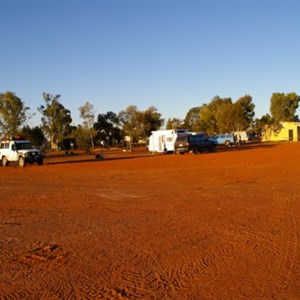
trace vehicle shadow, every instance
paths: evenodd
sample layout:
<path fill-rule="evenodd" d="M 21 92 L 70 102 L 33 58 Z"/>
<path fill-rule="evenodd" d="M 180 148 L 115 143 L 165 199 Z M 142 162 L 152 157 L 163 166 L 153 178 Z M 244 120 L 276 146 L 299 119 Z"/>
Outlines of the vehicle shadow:
<path fill-rule="evenodd" d="M 67 156 L 60 156 L 44 157 L 44 165 L 56 165 L 65 164 L 90 163 L 104 163 L 108 161 L 125 160 L 129 160 L 142 158 L 146 158 L 160 156 L 168 156 L 173 154 L 152 154 L 146 151 L 137 151 L 136 153 L 132 152 L 130 153 L 126 152 L 126 153 L 120 151 L 116 152 L 105 152 L 103 158 L 97 159 L 97 154 L 78 154 Z M 216 153 L 221 152 L 250 151 L 256 149 L 263 148 L 267 149 L 268 148 L 278 147 L 279 143 L 248 143 L 246 144 L 242 144 L 238 146 L 229 147 L 221 145 L 216 148 Z"/>
<path fill-rule="evenodd" d="M 141 158 L 150 157 L 150 156 L 151 155 L 147 154 L 142 155 L 140 154 L 141 155 L 121 156 L 113 156 L 111 157 L 107 156 L 101 159 L 96 159 L 96 155 L 92 155 L 83 157 L 79 155 L 77 155 L 77 157 L 70 160 L 66 159 L 62 159 L 58 160 L 50 158 L 49 159 L 45 158 L 44 161 L 44 165 L 53 165 L 68 164 L 87 163 L 104 163 L 108 161 L 123 160 L 128 160 Z"/>
<path fill-rule="evenodd" d="M 221 145 L 216 148 L 216 152 L 241 151 L 246 151 L 262 148 L 271 148 L 276 147 L 280 144 L 278 143 L 246 143 L 238 146 L 233 146 L 229 147 Z"/>

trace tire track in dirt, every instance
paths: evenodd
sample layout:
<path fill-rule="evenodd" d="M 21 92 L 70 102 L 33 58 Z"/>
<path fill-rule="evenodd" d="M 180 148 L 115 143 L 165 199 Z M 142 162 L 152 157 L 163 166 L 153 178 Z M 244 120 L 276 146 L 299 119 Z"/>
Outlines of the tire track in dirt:
<path fill-rule="evenodd" d="M 72 252 L 73 258 L 80 256 L 79 262 L 74 265 L 74 274 L 81 274 L 81 276 L 73 277 L 74 284 L 77 288 L 78 292 L 87 296 L 85 289 L 86 282 L 96 282 L 94 292 L 101 298 L 123 299 L 130 297 L 138 298 L 146 294 L 136 283 L 142 277 L 146 278 L 150 273 L 141 275 L 138 271 L 144 268 L 139 266 L 143 263 L 143 259 L 139 258 L 139 254 L 130 250 L 129 244 L 134 242 L 131 237 L 131 233 L 127 228 L 123 228 L 122 222 L 116 220 L 116 224 L 107 228 L 103 228 L 97 221 L 93 222 L 91 229 L 91 237 L 93 241 L 89 248 L 82 244 L 78 244 L 74 248 L 71 241 L 69 241 L 71 247 L 78 250 Z M 121 193 L 116 191 L 109 193 L 107 189 L 101 191 L 95 194 L 103 199 L 109 199 L 114 202 L 125 198 L 134 199 L 142 197 L 127 191 L 125 196 Z M 90 265 L 90 260 L 93 256 L 94 265 Z M 105 285 L 102 283 L 110 280 L 110 285 Z M 127 241 L 121 243 L 125 245 L 119 245 L 121 241 Z M 134 270 L 132 267 L 134 264 Z"/>
<path fill-rule="evenodd" d="M 266 196 L 262 194 L 261 202 L 253 199 L 267 190 L 261 187 L 263 180 L 259 179 L 231 183 L 232 178 L 241 176 L 236 167 L 228 180 L 231 192 L 224 191 L 224 183 L 219 190 L 215 187 L 216 179 L 207 180 L 213 173 L 203 174 L 201 184 L 206 186 L 199 188 L 199 169 L 187 182 L 179 175 L 176 190 L 169 182 L 163 181 L 163 177 L 169 178 L 169 169 L 157 180 L 157 175 L 146 191 L 151 195 L 144 201 L 140 188 L 135 189 L 136 181 L 128 180 L 127 172 L 123 183 L 105 181 L 107 173 L 99 180 L 100 169 L 93 173 L 96 182 L 82 182 L 79 189 L 70 196 L 69 188 L 58 194 L 59 201 L 55 200 L 51 185 L 49 194 L 40 201 L 48 202 L 39 215 L 23 208 L 31 205 L 30 201 L 21 204 L 27 222 L 20 226 L 9 224 L 0 224 L 1 233 L 5 233 L 0 241 L 0 259 L 3 264 L 0 268 L 0 299 L 151 299 L 300 299 L 296 293 L 297 268 L 298 256 L 297 216 L 293 209 L 292 201 L 299 201 L 292 194 L 272 191 Z M 13 216 L 14 207 L 7 222 L 21 219 Z M 172 199 L 163 199 L 162 193 L 172 194 Z M 169 189 L 159 190 L 155 187 L 167 185 Z M 218 200 L 214 194 L 220 191 L 224 192 Z M 193 159 L 193 169 L 197 159 L 201 160 L 200 156 Z M 38 224 L 38 230 L 27 233 Z M 77 178 L 70 177 L 73 186 Z M 31 247 L 37 239 L 40 244 Z M 118 164 L 118 172 L 123 168 Z M 48 209 L 53 206 L 60 209 Z M 214 189 L 206 184 L 213 184 Z M 68 202 L 62 202 L 66 197 Z"/>
<path fill-rule="evenodd" d="M 242 263 L 247 265 L 248 275 L 244 280 L 244 286 L 248 289 L 243 291 L 244 295 L 253 297 L 253 291 L 250 290 L 256 280 L 255 286 L 259 281 L 259 285 L 256 289 L 257 297 L 263 297 L 266 291 L 272 286 L 271 292 L 268 293 L 276 298 L 281 297 L 278 295 L 286 295 L 288 286 L 295 284 L 291 279 L 295 277 L 298 257 L 297 256 L 298 250 L 297 219 L 295 213 L 291 207 L 290 202 L 295 201 L 296 197 L 276 190 L 273 196 L 273 202 L 278 205 L 277 210 L 281 213 L 275 216 L 275 219 L 271 219 L 274 227 L 270 227 L 269 232 L 265 232 L 261 230 L 257 230 L 257 225 L 260 221 L 254 226 L 244 224 L 236 227 L 226 233 L 229 239 L 233 241 L 236 249 L 241 249 L 239 259 Z M 250 262 L 247 258 L 247 252 L 252 259 Z M 300 296 L 300 291 L 296 298 Z"/>
<path fill-rule="evenodd" d="M 111 299 L 116 299 L 139 298 L 144 296 L 145 292 L 141 286 L 141 279 L 145 280 L 151 276 L 151 271 L 145 275 L 143 259 L 137 257 L 131 257 L 132 254 L 122 254 L 121 248 L 116 253 L 108 252 L 102 250 L 101 253 L 97 253 L 97 249 L 85 249 L 80 247 L 82 251 L 79 262 L 74 265 L 71 271 L 73 284 L 76 288 L 78 294 L 84 297 L 90 297 L 92 291 L 93 297 L 97 296 L 101 299 L 107 297 L 117 297 Z M 94 264 L 90 266 L 90 257 L 93 256 Z M 103 284 L 109 280 L 110 284 L 111 285 Z M 104 246 L 108 249 L 114 246 Z M 76 276 L 76 274 L 80 274 L 80 276 Z M 153 282 L 153 278 L 149 280 Z"/>
<path fill-rule="evenodd" d="M 286 249 L 284 253 L 284 263 L 281 267 L 286 271 L 282 275 L 281 280 L 280 293 L 285 294 L 288 287 L 292 282 L 293 275 L 297 272 L 297 263 L 299 258 L 298 253 L 299 244 L 297 230 L 297 219 L 295 214 L 291 206 L 291 201 L 299 200 L 299 198 L 291 194 L 283 194 L 278 195 L 286 205 L 286 211 L 285 215 L 287 228 L 286 232 L 285 232 L 287 240 L 287 245 Z M 300 290 L 297 295 L 300 297 Z"/>
<path fill-rule="evenodd" d="M 0 298 L 3 299 L 19 299 L 23 298 L 28 299 L 49 299 L 51 297 L 59 295 L 61 299 L 65 299 L 65 290 L 64 286 L 68 286 L 69 282 L 64 282 L 64 278 L 58 273 L 52 274 L 51 268 L 56 265 L 57 265 L 69 255 L 60 246 L 53 244 L 47 244 L 19 254 L 14 254 L 10 251 L 10 257 L 6 257 L 6 263 L 7 273 L 9 274 L 13 273 L 18 280 L 18 285 L 11 285 L 15 281 L 10 278 L 1 275 L 1 284 L 7 282 L 8 284 L 0 291 Z M 24 284 L 29 280 L 32 280 L 31 289 L 28 289 L 28 285 Z M 13 291 L 9 290 L 12 286 Z M 27 285 L 27 289 L 23 287 Z M 5 295 L 1 293 L 2 290 Z"/>
<path fill-rule="evenodd" d="M 77 255 L 81 256 L 76 264 L 72 265 L 70 272 L 74 286 L 76 286 L 77 294 L 88 297 L 92 290 L 94 295 L 100 294 L 100 297 L 118 297 L 121 299 L 148 299 L 152 297 L 154 299 L 168 295 L 173 295 L 174 291 L 183 286 L 180 281 L 180 275 L 185 275 L 186 271 L 182 270 L 177 271 L 177 269 L 161 270 L 157 264 L 155 255 L 151 254 L 143 249 L 143 245 L 133 245 L 134 251 L 127 245 L 135 242 L 130 239 L 130 233 L 125 233 L 115 229 L 110 228 L 109 233 L 110 237 L 106 244 L 101 239 L 101 237 L 94 239 L 94 246 L 87 248 L 82 244 L 76 246 L 78 250 L 71 252 L 72 260 L 76 259 Z M 124 245 L 114 246 L 121 239 L 128 241 Z M 101 245 L 101 251 L 97 250 L 97 245 Z M 93 257 L 93 265 L 90 264 L 91 257 Z M 109 285 L 103 284 L 109 280 Z M 112 252 L 108 250 L 115 248 Z M 107 236 L 108 232 L 102 235 Z M 76 274 L 82 274 L 77 277 Z M 87 282 L 90 282 L 88 287 Z"/>
<path fill-rule="evenodd" d="M 139 299 L 153 299 L 174 298 L 174 292 L 181 286 L 180 277 L 180 273 L 184 273 L 183 271 L 177 270 L 177 266 L 171 269 L 164 270 L 155 264 L 155 259 L 150 257 L 145 257 L 145 254 L 138 254 L 127 261 L 126 259 L 121 260 L 119 264 L 113 266 L 115 272 L 119 270 L 118 278 L 114 281 L 118 286 L 122 286 L 125 293 L 128 298 Z"/>
<path fill-rule="evenodd" d="M 198 244 L 193 240 L 187 240 L 185 241 L 180 241 L 174 246 L 168 249 L 164 249 L 164 252 L 150 255 L 140 250 L 139 254 L 129 260 L 125 258 L 120 261 L 119 266 L 114 266 L 120 269 L 121 275 L 119 279 L 119 285 L 126 285 L 129 296 L 148 299 L 180 299 L 180 293 L 183 297 L 188 294 L 199 299 L 200 292 L 197 285 L 205 275 L 209 276 L 216 267 L 215 259 L 218 257 L 213 255 L 209 256 L 209 253 L 198 249 Z M 191 286 L 197 291 L 197 294 L 190 291 Z M 197 242 L 202 243 L 203 239 L 201 239 Z M 188 258 L 184 255 L 188 253 Z M 146 269 L 149 273 L 144 273 Z"/>
<path fill-rule="evenodd" d="M 93 243 L 88 247 L 83 243 L 77 244 L 67 242 L 72 251 L 62 250 L 66 248 L 56 244 L 48 244 L 37 247 L 32 250 L 24 252 L 18 256 L 18 260 L 21 264 L 33 267 L 38 267 L 38 282 L 32 286 L 32 290 L 28 291 L 19 288 L 17 293 L 5 295 L 17 300 L 18 295 L 24 294 L 28 299 L 36 297 L 43 299 L 57 297 L 66 299 L 167 299 L 178 298 L 178 293 L 188 295 L 192 298 L 199 296 L 200 292 L 194 293 L 199 289 L 193 282 L 200 282 L 203 277 L 209 278 L 212 274 L 216 273 L 215 269 L 218 264 L 218 256 L 223 257 L 221 249 L 214 249 L 212 253 L 208 252 L 209 246 L 209 238 L 190 239 L 178 241 L 173 247 L 165 251 L 170 253 L 148 253 L 143 246 L 134 245 L 134 252 L 123 251 L 122 246 L 117 249 L 115 253 L 111 253 L 107 250 L 114 248 L 114 244 L 123 239 L 131 243 L 135 243 L 131 238 L 132 232 L 125 233 L 115 228 L 102 231 L 101 235 L 93 239 Z M 69 265 L 69 273 L 60 274 L 58 267 L 54 268 L 57 262 L 64 262 L 65 259 Z M 181 253 L 191 252 L 192 259 L 180 258 Z M 103 243 L 103 237 L 110 238 L 107 242 Z M 198 245 L 202 245 L 202 251 L 197 250 Z M 102 251 L 97 250 L 98 245 L 101 245 Z M 94 225 L 94 231 L 98 230 L 98 226 Z M 49 266 L 45 274 L 45 265 Z M 189 287 L 193 287 L 193 292 L 189 291 Z M 91 265 L 91 257 L 93 257 L 93 264 Z M 75 259 L 80 256 L 79 262 Z M 108 286 L 107 281 L 112 282 Z M 201 292 L 205 296 L 205 290 Z"/>
<path fill-rule="evenodd" d="M 72 282 L 63 274 L 59 274 L 59 272 L 51 272 L 51 271 L 46 274 L 40 274 L 39 279 L 39 289 L 34 292 L 35 297 L 37 296 L 41 299 L 76 299 L 75 296 L 76 296 Z"/>

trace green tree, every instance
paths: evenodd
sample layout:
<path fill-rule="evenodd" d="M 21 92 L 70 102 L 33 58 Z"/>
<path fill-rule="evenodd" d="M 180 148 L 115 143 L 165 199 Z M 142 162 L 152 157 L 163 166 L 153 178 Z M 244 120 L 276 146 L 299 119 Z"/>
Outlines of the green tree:
<path fill-rule="evenodd" d="M 255 105 L 252 102 L 252 96 L 246 95 L 239 99 L 234 103 L 225 107 L 222 112 L 218 117 L 218 126 L 219 132 L 226 132 L 243 131 L 248 129 L 253 122 L 254 112 Z"/>
<path fill-rule="evenodd" d="M 90 151 L 90 131 L 86 128 L 81 125 L 76 126 L 78 127 L 73 128 L 71 133 L 71 137 L 74 138 L 76 142 L 76 146 L 81 149 L 85 149 L 86 153 L 89 153 Z"/>
<path fill-rule="evenodd" d="M 132 105 L 126 108 L 126 110 L 120 112 L 119 117 L 120 123 L 125 134 L 132 137 L 134 142 L 136 142 L 140 139 L 144 139 L 150 135 L 152 131 L 158 130 L 164 123 L 164 119 L 161 118 L 161 114 L 157 112 L 156 108 L 152 106 L 145 111 L 139 111 L 136 106 Z"/>
<path fill-rule="evenodd" d="M 39 148 L 40 147 L 45 143 L 46 139 L 42 129 L 38 126 L 36 126 L 32 128 L 27 125 L 21 129 L 20 134 L 23 137 L 31 141 L 33 145 L 34 145 Z"/>
<path fill-rule="evenodd" d="M 130 105 L 124 110 L 119 112 L 118 117 L 120 121 L 120 124 L 124 133 L 124 135 L 130 136 L 136 139 L 137 141 L 138 137 L 138 134 L 136 134 L 138 129 L 138 125 L 137 116 L 138 110 L 136 106 L 134 105 Z"/>
<path fill-rule="evenodd" d="M 166 129 L 168 130 L 173 129 L 186 128 L 184 124 L 184 121 L 179 118 L 169 118 L 166 124 Z"/>
<path fill-rule="evenodd" d="M 270 110 L 271 114 L 275 121 L 279 122 L 282 121 L 297 121 L 299 117 L 295 115 L 297 109 L 299 105 L 300 97 L 295 93 L 290 93 L 286 94 L 282 93 L 273 93 L 271 97 L 270 104 Z"/>
<path fill-rule="evenodd" d="M 246 95 L 233 103 L 231 98 L 220 98 L 219 96 L 215 96 L 210 103 L 201 105 L 198 109 L 198 107 L 191 108 L 185 118 L 185 127 L 192 131 L 202 131 L 211 135 L 215 133 L 221 133 L 245 130 L 249 127 L 253 120 L 254 112 L 254 105 L 252 102 L 252 96 Z"/>
<path fill-rule="evenodd" d="M 48 136 L 50 140 L 50 145 L 52 150 L 57 149 L 58 145 L 62 140 L 65 137 L 71 132 L 71 127 L 70 125 L 72 121 L 71 112 L 62 105 L 59 101 L 61 95 L 52 95 L 47 93 L 43 93 L 43 97 L 46 105 L 41 105 L 38 109 L 42 116 L 41 120 L 42 122 L 42 128 Z"/>
<path fill-rule="evenodd" d="M 94 138 L 97 134 L 97 132 L 94 127 L 95 121 L 95 111 L 93 105 L 88 102 L 86 102 L 83 106 L 79 107 L 80 115 L 80 116 L 83 120 L 83 126 L 81 126 L 87 130 L 83 131 L 85 130 L 81 130 L 82 133 L 85 132 L 88 134 L 89 140 L 93 149 L 94 149 Z"/>
<path fill-rule="evenodd" d="M 0 95 L 0 129 L 2 133 L 9 136 L 13 136 L 18 135 L 20 126 L 25 122 L 26 118 L 26 113 L 29 108 L 25 106 L 24 102 L 12 92 L 7 92 Z"/>
<path fill-rule="evenodd" d="M 277 121 L 272 117 L 268 114 L 263 115 L 260 119 L 256 119 L 254 123 L 253 129 L 255 136 L 260 137 L 264 136 L 268 140 L 270 136 L 274 133 L 279 133 L 281 130 L 283 126 L 281 125 L 279 121 Z"/>
<path fill-rule="evenodd" d="M 205 104 L 200 107 L 199 127 L 198 131 L 203 131 L 209 133 L 207 134 L 212 134 L 216 133 L 223 132 L 224 123 L 224 119 L 227 118 L 226 113 L 228 109 L 232 104 L 231 98 L 220 98 L 219 96 L 215 96 L 209 104 Z"/>
<path fill-rule="evenodd" d="M 114 145 L 118 143 L 122 138 L 122 133 L 120 128 L 119 127 L 119 120 L 117 114 L 111 111 L 110 111 L 105 114 L 99 114 L 97 118 L 97 122 L 95 122 L 94 127 L 97 132 L 97 139 L 101 141 L 106 141 L 107 145 Z"/>
<path fill-rule="evenodd" d="M 260 119 L 258 118 L 255 119 L 252 125 L 252 132 L 255 137 L 261 137 L 263 132 L 266 131 L 267 128 L 271 128 L 273 129 L 278 128 L 278 124 L 279 125 L 270 115 L 271 114 L 264 114 Z"/>
<path fill-rule="evenodd" d="M 184 120 L 184 124 L 183 127 L 191 131 L 197 132 L 198 131 L 199 131 L 200 110 L 200 107 L 192 107 L 187 113 Z"/>
<path fill-rule="evenodd" d="M 209 104 L 203 104 L 199 109 L 199 117 L 198 121 L 197 130 L 193 130 L 193 131 L 206 132 L 209 134 L 211 134 L 217 131 L 216 128 L 216 117 L 214 112 Z"/>
<path fill-rule="evenodd" d="M 159 129 L 162 125 L 164 121 L 161 117 L 161 114 L 157 112 L 157 110 L 154 106 L 150 106 L 149 108 L 144 111 L 139 111 L 136 116 L 136 120 L 138 124 L 137 128 L 137 132 L 136 132 L 139 139 L 144 139 L 150 136 L 152 131 L 155 131 Z"/>

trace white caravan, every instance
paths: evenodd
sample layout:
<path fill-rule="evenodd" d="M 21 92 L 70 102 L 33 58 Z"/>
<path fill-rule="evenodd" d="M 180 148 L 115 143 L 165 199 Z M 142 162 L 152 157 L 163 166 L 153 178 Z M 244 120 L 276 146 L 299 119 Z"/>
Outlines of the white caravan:
<path fill-rule="evenodd" d="M 152 133 L 148 141 L 148 150 L 149 152 L 166 153 L 174 153 L 175 149 L 175 142 L 178 135 L 182 134 L 186 134 L 189 132 L 185 129 L 177 129 L 173 130 L 164 130 L 152 131 Z"/>

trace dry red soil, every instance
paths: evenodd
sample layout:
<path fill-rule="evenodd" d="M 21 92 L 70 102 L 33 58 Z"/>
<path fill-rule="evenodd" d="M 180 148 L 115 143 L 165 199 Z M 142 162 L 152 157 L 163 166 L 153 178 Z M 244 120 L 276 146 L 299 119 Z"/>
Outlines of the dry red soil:
<path fill-rule="evenodd" d="M 72 156 L 47 155 L 43 166 L 30 165 L 23 168 L 16 166 L 0 167 L 0 299 L 300 299 L 300 255 L 299 251 L 300 215 L 300 143 L 248 145 L 230 149 L 221 149 L 214 153 L 175 155 L 149 155 L 145 150 L 137 149 L 127 152 L 114 150 L 106 151 L 104 160 L 96 160 L 94 155 L 76 154 Z"/>

